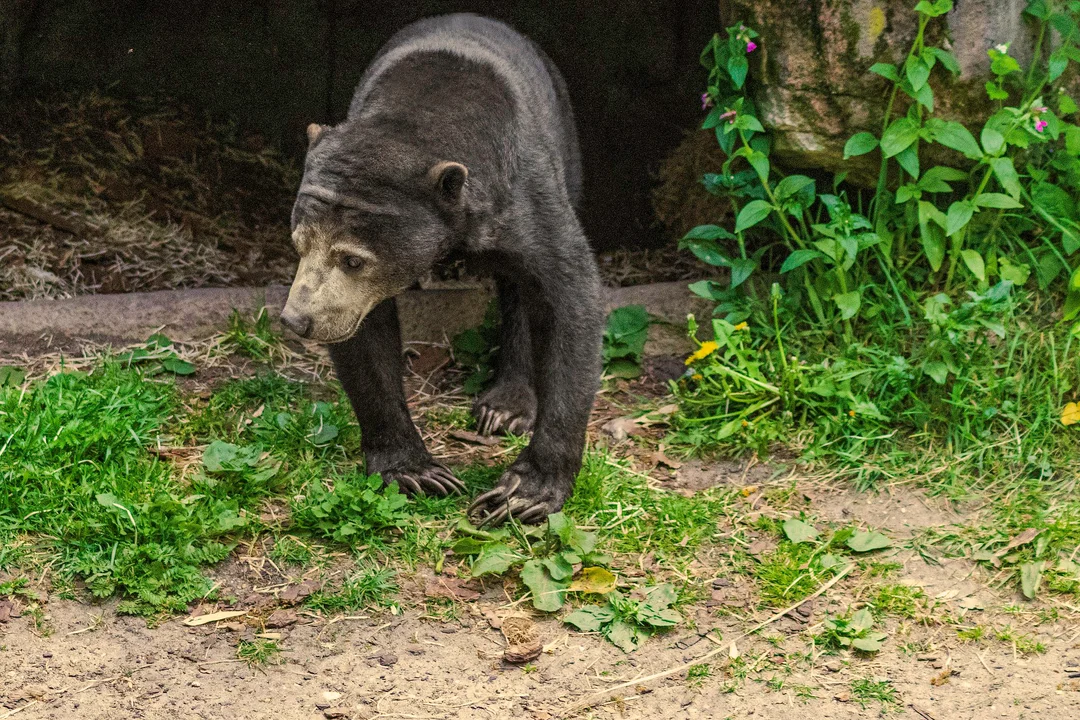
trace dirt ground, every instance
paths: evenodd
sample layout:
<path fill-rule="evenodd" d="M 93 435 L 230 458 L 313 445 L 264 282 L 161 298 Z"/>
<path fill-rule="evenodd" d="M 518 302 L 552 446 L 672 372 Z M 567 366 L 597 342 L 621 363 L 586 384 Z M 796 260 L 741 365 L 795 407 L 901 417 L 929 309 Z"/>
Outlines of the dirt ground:
<path fill-rule="evenodd" d="M 609 688 L 692 662 L 712 651 L 712 675 L 696 685 L 682 671 L 658 681 L 631 685 L 615 693 L 619 698 L 583 712 L 582 717 L 643 718 L 852 718 L 890 714 L 927 720 L 978 720 L 996 718 L 1064 720 L 1080 714 L 1080 625 L 1075 620 L 1077 608 L 1062 608 L 1070 618 L 1036 625 L 1039 607 L 988 587 L 983 573 L 962 559 L 931 566 L 910 551 L 900 550 L 893 559 L 903 564 L 899 582 L 920 586 L 939 603 L 936 611 L 987 625 L 1009 624 L 1045 643 L 1046 653 L 1026 656 L 998 640 L 975 644 L 958 641 L 953 626 L 890 622 L 888 646 L 873 659 L 817 654 L 804 636 L 830 607 L 840 609 L 858 598 L 863 579 L 850 576 L 815 601 L 808 617 L 792 612 L 750 638 L 742 634 L 767 617 L 747 610 L 731 612 L 709 600 L 685 610 L 691 622 L 627 655 L 599 637 L 573 633 L 555 619 L 536 618 L 546 650 L 530 667 L 503 662 L 504 639 L 490 619 L 522 612 L 503 592 L 499 582 L 488 583 L 477 601 L 461 604 L 457 619 L 423 617 L 420 610 L 326 619 L 301 611 L 278 611 L 286 626 L 270 630 L 264 626 L 280 599 L 283 578 L 256 563 L 233 560 L 218 568 L 219 579 L 241 598 L 236 607 L 250 611 L 237 621 L 187 628 L 178 617 L 151 629 L 143 619 L 114 615 L 111 603 L 94 606 L 52 599 L 46 605 L 51 634 L 44 638 L 27 615 L 0 624 L 0 718 L 275 718 L 554 718 L 573 711 L 574 704 Z M 915 529 L 949 524 L 957 518 L 942 503 L 902 486 L 877 496 L 819 488 L 809 491 L 813 512 L 824 518 L 857 515 L 901 538 Z M 261 631 L 281 633 L 282 662 L 251 668 L 236 658 L 237 639 Z M 852 679 L 888 680 L 903 705 L 861 707 L 850 691 Z M 425 572 L 401 580 L 403 601 L 424 595 Z M 735 654 L 759 669 L 731 692 Z M 720 467 L 714 475 L 720 482 L 738 482 L 740 478 Z M 782 666 L 809 651 L 789 675 Z M 924 651 L 906 654 L 898 649 L 901 641 Z M 701 465 L 692 469 L 697 478 L 710 471 Z M 1023 605 L 1021 612 L 1002 612 L 1012 605 Z"/>

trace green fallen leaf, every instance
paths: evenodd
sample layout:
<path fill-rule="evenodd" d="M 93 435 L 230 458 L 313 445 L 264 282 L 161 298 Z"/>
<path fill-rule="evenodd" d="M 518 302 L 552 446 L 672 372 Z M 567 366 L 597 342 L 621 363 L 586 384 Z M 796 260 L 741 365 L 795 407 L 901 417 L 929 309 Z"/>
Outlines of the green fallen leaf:
<path fill-rule="evenodd" d="M 857 531 L 847 542 L 847 546 L 852 550 L 856 552 L 868 552 L 882 549 L 890 547 L 892 543 L 890 539 L 880 533 Z"/>
<path fill-rule="evenodd" d="M 811 542 L 818 538 L 820 534 L 814 527 L 798 519 L 791 518 L 784 521 L 783 525 L 784 533 L 790 541 L 797 544 L 800 543 Z"/>

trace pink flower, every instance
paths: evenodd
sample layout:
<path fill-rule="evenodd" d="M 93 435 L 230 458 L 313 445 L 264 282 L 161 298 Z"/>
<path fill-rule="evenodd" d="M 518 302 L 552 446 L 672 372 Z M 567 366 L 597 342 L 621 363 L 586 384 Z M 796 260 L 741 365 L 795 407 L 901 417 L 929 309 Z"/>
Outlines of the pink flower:
<path fill-rule="evenodd" d="M 734 123 L 736 118 L 737 112 L 734 110 L 729 110 L 722 114 L 721 114 L 719 120 L 728 119 L 729 123 Z"/>
<path fill-rule="evenodd" d="M 702 109 L 703 111 L 709 108 L 712 104 L 711 98 L 707 92 L 701 94 Z"/>
<path fill-rule="evenodd" d="M 1035 122 L 1035 128 L 1037 132 L 1041 133 L 1048 126 L 1048 122 L 1044 120 L 1038 119 Z"/>
<path fill-rule="evenodd" d="M 748 54 L 751 53 L 758 47 L 757 44 L 752 41 L 748 40 L 746 47 L 746 51 Z"/>

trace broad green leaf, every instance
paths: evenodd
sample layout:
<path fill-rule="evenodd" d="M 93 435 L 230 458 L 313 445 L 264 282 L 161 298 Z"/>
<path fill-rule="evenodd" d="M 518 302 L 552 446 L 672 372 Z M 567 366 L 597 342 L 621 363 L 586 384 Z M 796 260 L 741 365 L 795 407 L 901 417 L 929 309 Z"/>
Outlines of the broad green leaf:
<path fill-rule="evenodd" d="M 1078 106 L 1071 96 L 1066 93 L 1060 93 L 1058 98 L 1059 106 L 1059 110 L 1062 115 L 1067 115 L 1077 112 Z"/>
<path fill-rule="evenodd" d="M 912 88 L 916 92 L 926 84 L 930 74 L 930 69 L 924 61 L 919 57 L 914 55 L 910 55 L 905 63 L 905 74 Z"/>
<path fill-rule="evenodd" d="M 998 87 L 996 83 L 992 81 L 987 81 L 985 84 L 985 88 L 987 92 L 988 96 L 991 100 L 1007 100 L 1009 96 L 1008 92 Z"/>
<path fill-rule="evenodd" d="M 820 534 L 813 526 L 797 519 L 791 518 L 784 521 L 783 525 L 784 533 L 789 540 L 794 543 L 800 543 L 811 542 L 818 538 Z"/>
<path fill-rule="evenodd" d="M 504 543 L 493 543 L 485 546 L 472 564 L 472 576 L 477 577 L 487 574 L 503 574 L 523 558 Z"/>
<path fill-rule="evenodd" d="M 946 225 L 945 229 L 946 235 L 951 236 L 958 232 L 970 222 L 975 210 L 974 206 L 967 202 L 963 201 L 955 201 L 950 206 L 946 218 Z"/>
<path fill-rule="evenodd" d="M 926 362 L 923 368 L 924 372 L 932 378 L 937 384 L 942 385 L 946 382 L 948 375 L 948 368 L 943 362 L 937 361 Z"/>
<path fill-rule="evenodd" d="M 981 193 L 974 198 L 974 203 L 981 207 L 1007 209 L 1023 207 L 1022 204 L 1010 196 L 1002 193 Z"/>
<path fill-rule="evenodd" d="M 569 591 L 597 594 L 607 594 L 616 589 L 616 576 L 604 568 L 594 567 L 587 567 L 572 581 L 569 587 Z"/>
<path fill-rule="evenodd" d="M 844 159 L 865 154 L 870 152 L 878 147 L 879 143 L 877 138 L 871 132 L 860 132 L 850 138 L 845 145 L 844 150 Z"/>
<path fill-rule="evenodd" d="M 615 378 L 630 379 L 634 379 L 640 377 L 643 371 L 641 366 L 633 360 L 625 358 L 619 358 L 608 361 L 604 367 L 604 372 L 606 376 Z"/>
<path fill-rule="evenodd" d="M 1021 565 L 1021 579 L 1022 591 L 1025 597 L 1031 600 L 1035 598 L 1041 584 L 1044 563 L 1041 561 L 1031 563 L 1026 563 Z"/>
<path fill-rule="evenodd" d="M 1063 74 L 1067 67 L 1068 63 L 1068 58 L 1060 48 L 1051 54 L 1048 63 L 1048 75 L 1047 82 L 1053 82 Z"/>
<path fill-rule="evenodd" d="M 885 157 L 893 157 L 912 145 L 918 137 L 918 127 L 910 118 L 902 117 L 894 121 L 885 131 L 881 140 L 881 148 Z"/>
<path fill-rule="evenodd" d="M 961 252 L 961 256 L 969 270 L 982 282 L 986 282 L 985 265 L 982 255 L 973 249 L 966 249 Z"/>
<path fill-rule="evenodd" d="M 854 648 L 863 652 L 872 653 L 878 652 L 882 649 L 883 645 L 882 641 L 876 637 L 867 637 L 863 638 L 856 638 L 852 640 L 851 645 Z"/>
<path fill-rule="evenodd" d="M 1066 152 L 1074 156 L 1080 155 L 1080 127 L 1073 125 L 1067 125 L 1065 130 L 1066 146 Z"/>
<path fill-rule="evenodd" d="M 1013 164 L 1012 158 L 1008 157 L 1001 157 L 990 160 L 990 164 L 996 177 L 1008 194 L 1015 199 L 1019 198 L 1022 192 L 1017 173 Z"/>
<path fill-rule="evenodd" d="M 916 146 L 913 144 L 906 148 L 895 156 L 897 161 L 906 172 L 914 178 L 918 178 L 920 167 L 919 158 L 916 150 Z"/>
<path fill-rule="evenodd" d="M 756 262 L 752 259 L 748 258 L 735 258 L 731 264 L 731 288 L 736 288 L 748 279 L 757 266 Z"/>
<path fill-rule="evenodd" d="M 869 609 L 863 608 L 853 614 L 849 623 L 851 628 L 857 632 L 861 633 L 870 630 L 873 625 L 873 614 Z"/>
<path fill-rule="evenodd" d="M 841 318 L 845 320 L 855 316 L 857 313 L 861 304 L 861 293 L 857 290 L 845 293 L 834 295 L 832 299 L 841 311 Z"/>
<path fill-rule="evenodd" d="M 815 259 L 824 257 L 823 253 L 816 250 L 808 249 L 800 249 L 792 252 L 785 260 L 780 269 L 781 274 L 789 272 Z"/>
<path fill-rule="evenodd" d="M 522 581 L 530 590 L 532 594 L 533 606 L 538 610 L 546 612 L 553 612 L 559 610 L 563 605 L 566 589 L 566 585 L 553 579 L 544 564 L 537 560 L 529 560 L 522 567 L 520 575 Z"/>
<path fill-rule="evenodd" d="M 678 600 L 678 594 L 674 586 L 670 583 L 663 583 L 646 589 L 645 594 L 645 605 L 649 606 L 657 610 L 667 607 L 674 603 Z"/>
<path fill-rule="evenodd" d="M 563 622 L 573 625 L 582 632 L 599 632 L 603 625 L 611 622 L 614 618 L 614 614 L 609 607 L 587 606 L 571 613 L 563 618 Z"/>
<path fill-rule="evenodd" d="M 758 224 L 768 216 L 773 210 L 772 206 L 767 202 L 763 200 L 753 200 L 741 209 L 736 220 L 735 232 L 741 232 Z"/>
<path fill-rule="evenodd" d="M 458 540 L 451 548 L 452 552 L 456 555 L 466 556 L 479 554 L 483 550 L 485 543 L 478 539 L 473 537 L 466 537 Z"/>
<path fill-rule="evenodd" d="M 155 333 L 148 338 L 145 344 L 147 348 L 156 349 L 164 349 L 169 348 L 172 344 L 171 339 L 160 333 Z"/>
<path fill-rule="evenodd" d="M 615 620 L 604 629 L 604 635 L 610 641 L 625 652 L 629 653 L 635 650 L 644 638 L 641 632 L 626 622 L 621 620 Z"/>
<path fill-rule="evenodd" d="M 111 509 L 113 509 L 120 505 L 119 500 L 113 493 L 100 493 L 95 496 L 98 503 L 104 507 Z"/>
<path fill-rule="evenodd" d="M 560 581 L 568 579 L 573 575 L 574 571 L 573 564 L 564 557 L 562 552 L 541 560 L 542 564 L 548 570 L 553 580 Z"/>
<path fill-rule="evenodd" d="M 792 175 L 785 178 L 778 183 L 774 190 L 774 194 L 777 199 L 782 201 L 792 197 L 808 186 L 814 185 L 815 181 L 812 179 L 803 175 Z"/>
<path fill-rule="evenodd" d="M 751 152 L 747 160 L 761 178 L 768 178 L 770 171 L 770 164 L 768 158 L 764 153 L 755 150 Z"/>
<path fill-rule="evenodd" d="M 25 380 L 27 373 L 23 369 L 11 366 L 0 366 L 0 388 L 5 387 L 16 387 L 21 385 Z"/>
<path fill-rule="evenodd" d="M 968 174 L 959 170 L 945 166 L 936 166 L 924 172 L 916 185 L 921 189 L 928 192 L 952 192 L 952 187 L 946 182 L 963 180 L 967 179 Z"/>
<path fill-rule="evenodd" d="M 886 63 L 876 63 L 870 67 L 870 71 L 894 82 L 900 82 L 900 76 L 895 65 Z"/>
<path fill-rule="evenodd" d="M 937 272 L 940 268 L 944 259 L 945 249 L 943 232 L 944 218 L 938 218 L 943 214 L 932 204 L 926 201 L 919 201 L 919 217 L 921 241 L 924 251 L 933 271 Z"/>
<path fill-rule="evenodd" d="M 966 157 L 977 160 L 982 158 L 983 153 L 977 141 L 964 125 L 955 121 L 944 121 L 934 118 L 927 121 L 926 126 L 931 132 L 935 142 L 960 152 Z"/>
<path fill-rule="evenodd" d="M 331 442 L 338 437 L 339 432 L 338 427 L 332 424 L 323 423 L 316 432 L 309 436 L 309 440 L 316 445 L 324 445 Z"/>
<path fill-rule="evenodd" d="M 954 74 L 959 74 L 961 70 L 960 66 L 954 55 L 950 52 L 941 48 L 935 47 L 931 47 L 926 50 L 935 57 L 950 72 Z"/>
<path fill-rule="evenodd" d="M 709 240 L 728 239 L 735 239 L 731 232 L 721 227 L 714 225 L 701 225 L 692 229 L 683 237 L 683 241 L 699 239 Z"/>
<path fill-rule="evenodd" d="M 882 534 L 875 532 L 871 532 L 857 531 L 846 543 L 849 548 L 856 552 L 868 552 L 887 548 L 891 546 L 891 540 Z"/>
<path fill-rule="evenodd" d="M 998 271 L 1002 280 L 1006 280 L 1012 283 L 1017 288 L 1023 287 L 1026 283 L 1032 270 L 1028 264 L 1015 264 L 1008 258 L 1003 256 L 998 258 Z"/>
<path fill-rule="evenodd" d="M 745 55 L 733 55 L 728 59 L 727 66 L 727 70 L 736 89 L 741 89 L 745 81 L 748 71 L 748 61 Z"/>
<path fill-rule="evenodd" d="M 1004 148 L 1005 139 L 1002 134 L 988 124 L 982 128 L 980 139 L 985 153 L 991 155 L 998 155 Z"/>

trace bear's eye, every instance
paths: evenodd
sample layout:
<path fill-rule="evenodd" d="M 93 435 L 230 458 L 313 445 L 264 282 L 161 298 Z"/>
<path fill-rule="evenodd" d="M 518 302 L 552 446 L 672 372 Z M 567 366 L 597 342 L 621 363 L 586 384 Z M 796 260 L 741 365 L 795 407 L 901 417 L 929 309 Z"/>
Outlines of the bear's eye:
<path fill-rule="evenodd" d="M 364 264 L 364 260 L 358 256 L 345 256 L 342 262 L 347 269 L 354 270 L 360 269 Z"/>

